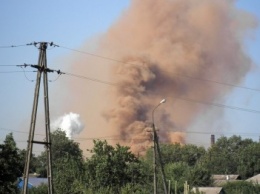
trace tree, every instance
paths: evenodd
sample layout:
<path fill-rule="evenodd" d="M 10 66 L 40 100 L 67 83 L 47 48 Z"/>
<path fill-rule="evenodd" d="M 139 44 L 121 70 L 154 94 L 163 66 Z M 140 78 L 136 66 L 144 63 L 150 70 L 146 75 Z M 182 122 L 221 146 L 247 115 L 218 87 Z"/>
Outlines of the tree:
<path fill-rule="evenodd" d="M 179 192 L 183 191 L 183 184 L 187 181 L 192 185 L 202 184 L 203 185 L 207 185 L 211 183 L 210 176 L 210 172 L 199 164 L 202 157 L 206 154 L 206 150 L 202 147 L 198 147 L 194 145 L 186 144 L 188 145 L 174 144 L 161 144 L 160 147 L 163 165 L 164 165 L 166 175 L 166 179 L 170 181 L 175 187 L 175 182 L 177 185 L 177 189 Z M 147 163 L 153 164 L 153 150 L 149 149 L 145 158 L 149 162 Z M 161 175 L 158 171 L 158 178 L 159 184 L 157 185 L 162 185 Z M 163 188 L 158 187 L 159 190 Z M 199 173 L 201 169 L 202 173 Z"/>
<path fill-rule="evenodd" d="M 252 143 L 243 149 L 240 153 L 240 155 L 238 167 L 238 172 L 243 180 L 244 179 L 245 179 L 253 176 L 260 173 L 260 143 Z"/>
<path fill-rule="evenodd" d="M 237 182 L 230 182 L 226 184 L 223 186 L 225 193 L 232 194 L 242 194 L 246 193 L 255 194 L 259 194 L 260 192 L 260 185 L 256 184 L 255 186 L 253 183 L 245 181 L 241 181 Z"/>
<path fill-rule="evenodd" d="M 183 186 L 185 182 L 185 181 L 189 180 L 187 179 L 189 172 L 189 168 L 190 168 L 187 163 L 183 162 L 173 162 L 175 163 L 170 163 L 165 166 L 165 169 L 167 180 L 170 180 L 171 185 L 173 185 L 175 186 L 179 194 L 179 192 L 183 192 Z M 175 191 L 175 188 L 174 189 Z"/>
<path fill-rule="evenodd" d="M 245 148 L 253 143 L 253 141 L 249 139 L 242 140 L 240 136 L 233 136 L 229 138 L 225 137 L 223 137 L 219 138 L 217 142 L 210 148 L 209 149 L 207 153 L 203 159 L 203 163 L 204 167 L 211 171 L 213 175 L 214 174 L 238 174 L 238 167 L 242 152 Z"/>
<path fill-rule="evenodd" d="M 29 173 L 35 173 L 35 172 L 39 174 L 43 173 L 39 170 L 41 165 L 39 159 L 38 161 L 38 157 L 37 157 L 33 154 L 32 153 L 29 169 Z M 21 169 L 23 169 L 25 165 L 26 155 L 26 150 L 24 149 L 20 150 L 19 148 L 18 152 L 20 159 L 20 163 Z M 40 175 L 43 176 L 45 175 Z"/>
<path fill-rule="evenodd" d="M 54 189 L 55 193 L 60 194 L 58 193 L 65 194 L 80 193 L 79 188 L 84 188 L 84 174 L 85 176 L 84 161 L 82 151 L 79 147 L 79 144 L 67 138 L 65 132 L 61 131 L 62 130 L 58 130 L 51 133 L 52 149 L 52 167 L 53 179 Z M 38 172 L 40 171 L 41 173 L 46 175 L 46 169 L 47 165 L 46 160 L 46 150 L 38 158 L 40 164 L 41 162 L 41 167 L 38 168 Z"/>
<path fill-rule="evenodd" d="M 188 175 L 187 180 L 189 184 L 191 187 L 202 186 L 207 186 L 211 185 L 212 182 L 211 177 L 211 172 L 207 169 L 202 166 L 203 165 L 198 164 L 193 167 L 189 167 Z"/>
<path fill-rule="evenodd" d="M 162 160 L 165 165 L 169 163 L 181 162 L 185 162 L 186 163 L 190 166 L 194 166 L 200 159 L 201 157 L 205 155 L 206 152 L 204 148 L 202 147 L 198 147 L 194 145 L 189 144 L 185 145 L 177 144 L 178 143 L 174 144 L 161 144 L 160 147 L 162 158 Z M 149 160 L 151 160 L 152 156 L 150 152 L 152 151 L 149 151 L 148 154 Z"/>
<path fill-rule="evenodd" d="M 182 193 L 184 188 L 184 183 L 187 181 L 190 186 L 190 187 L 197 186 L 207 186 L 211 184 L 211 175 L 209 171 L 201 166 L 202 165 L 189 166 L 187 162 L 177 162 L 173 163 L 170 163 L 165 166 L 165 169 L 167 180 L 170 180 L 172 191 L 176 189 L 178 193 Z"/>
<path fill-rule="evenodd" d="M 138 158 L 134 154 L 129 151 L 129 147 L 121 146 L 118 143 L 115 147 L 108 145 L 106 141 L 94 140 L 94 147 L 91 151 L 93 154 L 91 158 L 86 160 L 86 173 L 87 187 L 91 188 L 94 193 L 100 189 L 109 189 L 109 192 L 116 193 L 120 193 L 121 188 L 125 187 L 127 185 L 145 184 L 146 178 L 145 172 L 141 171 L 144 167 Z"/>
<path fill-rule="evenodd" d="M 0 185 L 1 185 L 0 189 L 0 193 L 16 193 L 17 191 L 16 180 L 17 182 L 18 177 L 22 175 L 22 172 L 20 164 L 20 158 L 18 153 L 18 149 L 14 140 L 13 137 L 12 133 L 11 133 L 6 136 L 4 143 L 5 144 L 0 145 Z"/>
<path fill-rule="evenodd" d="M 46 184 L 42 184 L 37 187 L 33 187 L 29 189 L 29 194 L 48 194 L 48 186 Z"/>

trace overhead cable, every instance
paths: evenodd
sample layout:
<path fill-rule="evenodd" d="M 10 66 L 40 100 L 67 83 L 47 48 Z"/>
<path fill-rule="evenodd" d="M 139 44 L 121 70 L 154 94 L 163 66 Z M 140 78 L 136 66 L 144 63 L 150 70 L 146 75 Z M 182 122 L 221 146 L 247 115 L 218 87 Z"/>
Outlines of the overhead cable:
<path fill-rule="evenodd" d="M 206 134 L 223 135 L 237 135 L 235 134 L 246 136 L 258 136 L 260 133 L 252 132 L 253 133 L 239 132 L 226 132 L 202 131 L 186 131 L 182 130 L 184 131 L 172 131 L 174 132 L 180 132 L 186 134 Z M 130 138 L 122 138 L 120 136 L 116 135 L 112 136 L 109 136 L 93 137 L 84 138 L 84 137 L 73 138 L 73 140 L 81 140 L 79 141 L 88 140 L 102 139 L 113 140 L 130 140 Z M 7 128 L 0 127 L 0 130 L 10 131 L 12 132 L 19 133 L 23 133 L 28 134 L 29 132 L 15 130 Z M 148 138 L 131 138 L 131 139 L 135 140 L 146 139 Z M 43 134 L 36 134 L 34 135 L 45 136 L 44 134 Z M 172 132 L 171 131 L 167 131 L 170 132 Z M 147 133 L 149 133 L 148 131 Z"/>
<path fill-rule="evenodd" d="M 208 79 L 203 78 L 199 78 L 192 76 L 182 74 L 178 73 L 175 73 L 171 72 L 177 76 L 191 79 L 195 79 L 196 80 L 209 82 L 217 84 L 224 85 L 232 87 L 236 87 L 237 88 L 250 90 L 260 92 L 260 89 L 257 89 L 249 87 L 237 85 L 235 84 L 222 82 Z M 69 50 L 83 54 L 92 56 L 116 62 L 124 64 L 137 65 L 133 63 L 124 62 L 118 59 L 116 59 L 100 55 L 95 54 L 88 52 L 79 50 L 66 47 L 65 46 L 55 45 L 57 47 L 63 48 Z M 169 71 L 166 72 L 169 73 Z"/>
<path fill-rule="evenodd" d="M 247 112 L 260 114 L 260 111 L 259 110 L 247 109 L 239 107 L 226 105 L 216 103 L 208 102 L 200 101 L 192 99 L 180 97 L 174 97 L 174 98 L 190 102 L 195 103 L 203 104 L 208 105 L 214 106 L 222 108 L 226 108 L 236 110 Z"/>
<path fill-rule="evenodd" d="M 91 78 L 86 76 L 74 74 L 66 72 L 60 72 L 66 75 L 75 77 L 83 79 L 86 79 L 91 81 L 98 82 L 104 84 L 110 85 L 112 86 L 116 86 L 119 84 L 110 82 L 99 80 L 100 79 Z"/>
<path fill-rule="evenodd" d="M 0 73 L 18 73 L 31 72 L 29 73 L 34 72 L 36 71 L 0 71 Z"/>
<path fill-rule="evenodd" d="M 29 44 L 15 45 L 4 46 L 0 46 L 0 48 L 3 48 L 1 49 L 5 48 L 9 48 L 22 47 L 31 45 L 31 43 Z"/>

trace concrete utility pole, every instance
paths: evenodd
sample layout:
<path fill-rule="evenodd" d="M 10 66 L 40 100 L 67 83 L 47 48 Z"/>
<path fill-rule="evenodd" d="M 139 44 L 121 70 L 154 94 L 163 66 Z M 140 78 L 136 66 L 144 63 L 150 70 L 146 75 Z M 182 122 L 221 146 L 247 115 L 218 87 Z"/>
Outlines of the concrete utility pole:
<path fill-rule="evenodd" d="M 153 159 L 154 175 L 154 194 L 157 194 L 157 165 L 156 160 L 157 156 L 156 141 L 156 135 L 155 126 L 153 122 L 152 126 L 153 130 Z"/>
<path fill-rule="evenodd" d="M 161 158 L 161 154 L 159 146 L 158 137 L 157 135 L 155 126 L 154 121 L 154 113 L 156 109 L 157 108 L 163 103 L 167 102 L 166 101 L 165 99 L 161 100 L 160 102 L 157 106 L 156 105 L 152 111 L 152 120 L 153 138 L 153 143 L 154 149 L 153 147 L 154 155 L 154 188 L 154 194 L 157 194 L 157 163 L 156 158 L 157 160 L 157 154 L 158 156 L 161 169 L 163 184 L 164 189 L 164 193 L 167 194 L 167 190 L 165 176 L 164 169 Z"/>
<path fill-rule="evenodd" d="M 23 178 L 24 178 L 23 190 L 22 194 L 27 194 L 28 192 L 27 190 L 29 174 L 29 168 L 32 154 L 33 146 L 34 143 L 38 144 L 42 144 L 45 145 L 47 154 L 47 165 L 48 187 L 48 194 L 52 194 L 53 192 L 52 173 L 52 164 L 51 149 L 50 126 L 49 110 L 48 89 L 48 78 L 47 73 L 49 72 L 53 72 L 53 70 L 48 69 L 47 66 L 46 51 L 48 44 L 47 42 L 40 42 L 39 51 L 38 65 L 30 65 L 33 67 L 37 69 L 38 69 L 35 89 L 33 106 L 31 118 L 30 129 L 29 133 L 27 151 L 26 155 L 26 159 Z M 43 72 L 44 94 L 45 116 L 46 141 L 44 142 L 38 141 L 34 141 L 34 136 L 36 121 L 38 103 L 41 78 Z"/>
<path fill-rule="evenodd" d="M 164 193 L 167 194 L 167 191 L 166 182 L 164 169 L 161 157 L 161 154 L 159 146 L 158 138 L 157 133 L 156 135 L 156 139 L 155 139 L 156 141 L 156 145 L 158 156 L 161 169 L 163 184 L 164 189 Z M 156 131 L 154 132 L 156 133 Z"/>

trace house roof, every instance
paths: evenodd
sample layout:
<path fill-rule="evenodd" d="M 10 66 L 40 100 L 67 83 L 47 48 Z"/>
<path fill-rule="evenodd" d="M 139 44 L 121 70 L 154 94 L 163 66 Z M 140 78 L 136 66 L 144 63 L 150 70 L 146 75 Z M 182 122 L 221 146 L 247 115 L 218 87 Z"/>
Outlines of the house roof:
<path fill-rule="evenodd" d="M 213 183 L 213 185 L 217 186 L 221 186 L 227 183 L 228 182 L 233 182 L 237 181 L 241 179 L 239 175 L 229 174 L 227 175 L 212 175 Z"/>
<path fill-rule="evenodd" d="M 215 180 L 238 180 L 241 178 L 239 177 L 241 176 L 232 174 L 228 174 L 226 175 L 212 175 L 212 179 Z"/>
<path fill-rule="evenodd" d="M 246 180 L 247 181 L 252 182 L 256 184 L 259 184 L 260 182 L 260 174 L 259 174 L 257 175 L 256 175 Z"/>
<path fill-rule="evenodd" d="M 205 193 L 206 194 L 221 194 L 223 191 L 222 187 L 195 187 L 191 190 L 194 192 L 198 191 L 201 192 Z"/>
<path fill-rule="evenodd" d="M 41 175 L 36 173 L 35 173 L 31 173 L 30 172 L 29 177 L 39 177 Z"/>
<path fill-rule="evenodd" d="M 34 186 L 32 187 L 37 187 L 42 184 L 48 184 L 48 179 L 47 178 L 43 178 L 29 177 L 28 182 Z"/>
<path fill-rule="evenodd" d="M 28 188 L 37 187 L 41 185 L 42 184 L 48 184 L 48 180 L 47 178 L 43 178 L 29 177 L 28 180 Z M 18 184 L 18 188 L 23 188 L 24 181 L 22 177 L 20 177 L 19 180 Z"/>

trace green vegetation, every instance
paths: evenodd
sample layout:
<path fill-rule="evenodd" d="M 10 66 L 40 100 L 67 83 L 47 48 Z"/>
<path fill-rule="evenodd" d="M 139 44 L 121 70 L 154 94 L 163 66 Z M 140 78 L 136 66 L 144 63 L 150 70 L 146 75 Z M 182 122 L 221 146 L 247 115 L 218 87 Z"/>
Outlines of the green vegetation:
<path fill-rule="evenodd" d="M 16 183 L 15 185 L 18 176 L 22 174 L 22 170 L 23 168 L 21 165 L 17 147 L 15 141 L 14 141 L 12 133 L 11 133 L 6 136 L 4 143 L 5 144 L 0 145 L 0 193 L 13 193 L 17 192 L 17 188 Z"/>
<path fill-rule="evenodd" d="M 67 138 L 64 132 L 58 130 L 51 134 L 52 141 L 53 175 L 54 191 L 58 194 L 90 194 L 94 193 L 115 194 L 146 194 L 153 193 L 153 152 L 152 148 L 148 150 L 144 156 L 138 157 L 132 153 L 128 147 L 119 145 L 111 146 L 106 141 L 94 140 L 94 147 L 89 151 L 93 154 L 90 158 L 84 159 L 82 151 L 77 143 Z M 239 174 L 243 180 L 260 173 L 260 143 L 254 142 L 248 139 L 243 140 L 238 136 L 233 136 L 229 138 L 225 137 L 219 138 L 214 146 L 207 149 L 193 145 L 167 144 L 161 144 L 161 150 L 162 160 L 164 165 L 167 183 L 170 183 L 172 192 L 183 193 L 186 180 L 190 187 L 212 186 L 211 174 Z M 17 178 L 22 175 L 24 165 L 25 151 L 17 148 L 12 134 L 7 134 L 4 144 L 0 144 L 0 193 L 19 193 L 16 186 Z M 229 182 L 223 186 L 225 193 L 260 193 L 260 186 L 246 181 L 240 181 L 238 182 Z M 30 172 L 35 172 L 41 175 L 41 177 L 46 177 L 46 152 L 42 152 L 38 157 L 33 155 L 30 168 Z M 35 194 L 47 193 L 47 185 L 42 185 L 38 187 L 30 189 L 28 193 Z M 160 193 L 163 191 L 161 174 L 158 171 L 158 189 Z"/>
<path fill-rule="evenodd" d="M 224 184 L 224 189 L 226 193 L 231 194 L 246 194 L 244 193 L 253 194 L 259 194 L 260 192 L 260 185 L 255 185 L 249 182 L 245 181 L 241 181 L 237 182 L 230 182 L 225 185 Z"/>

